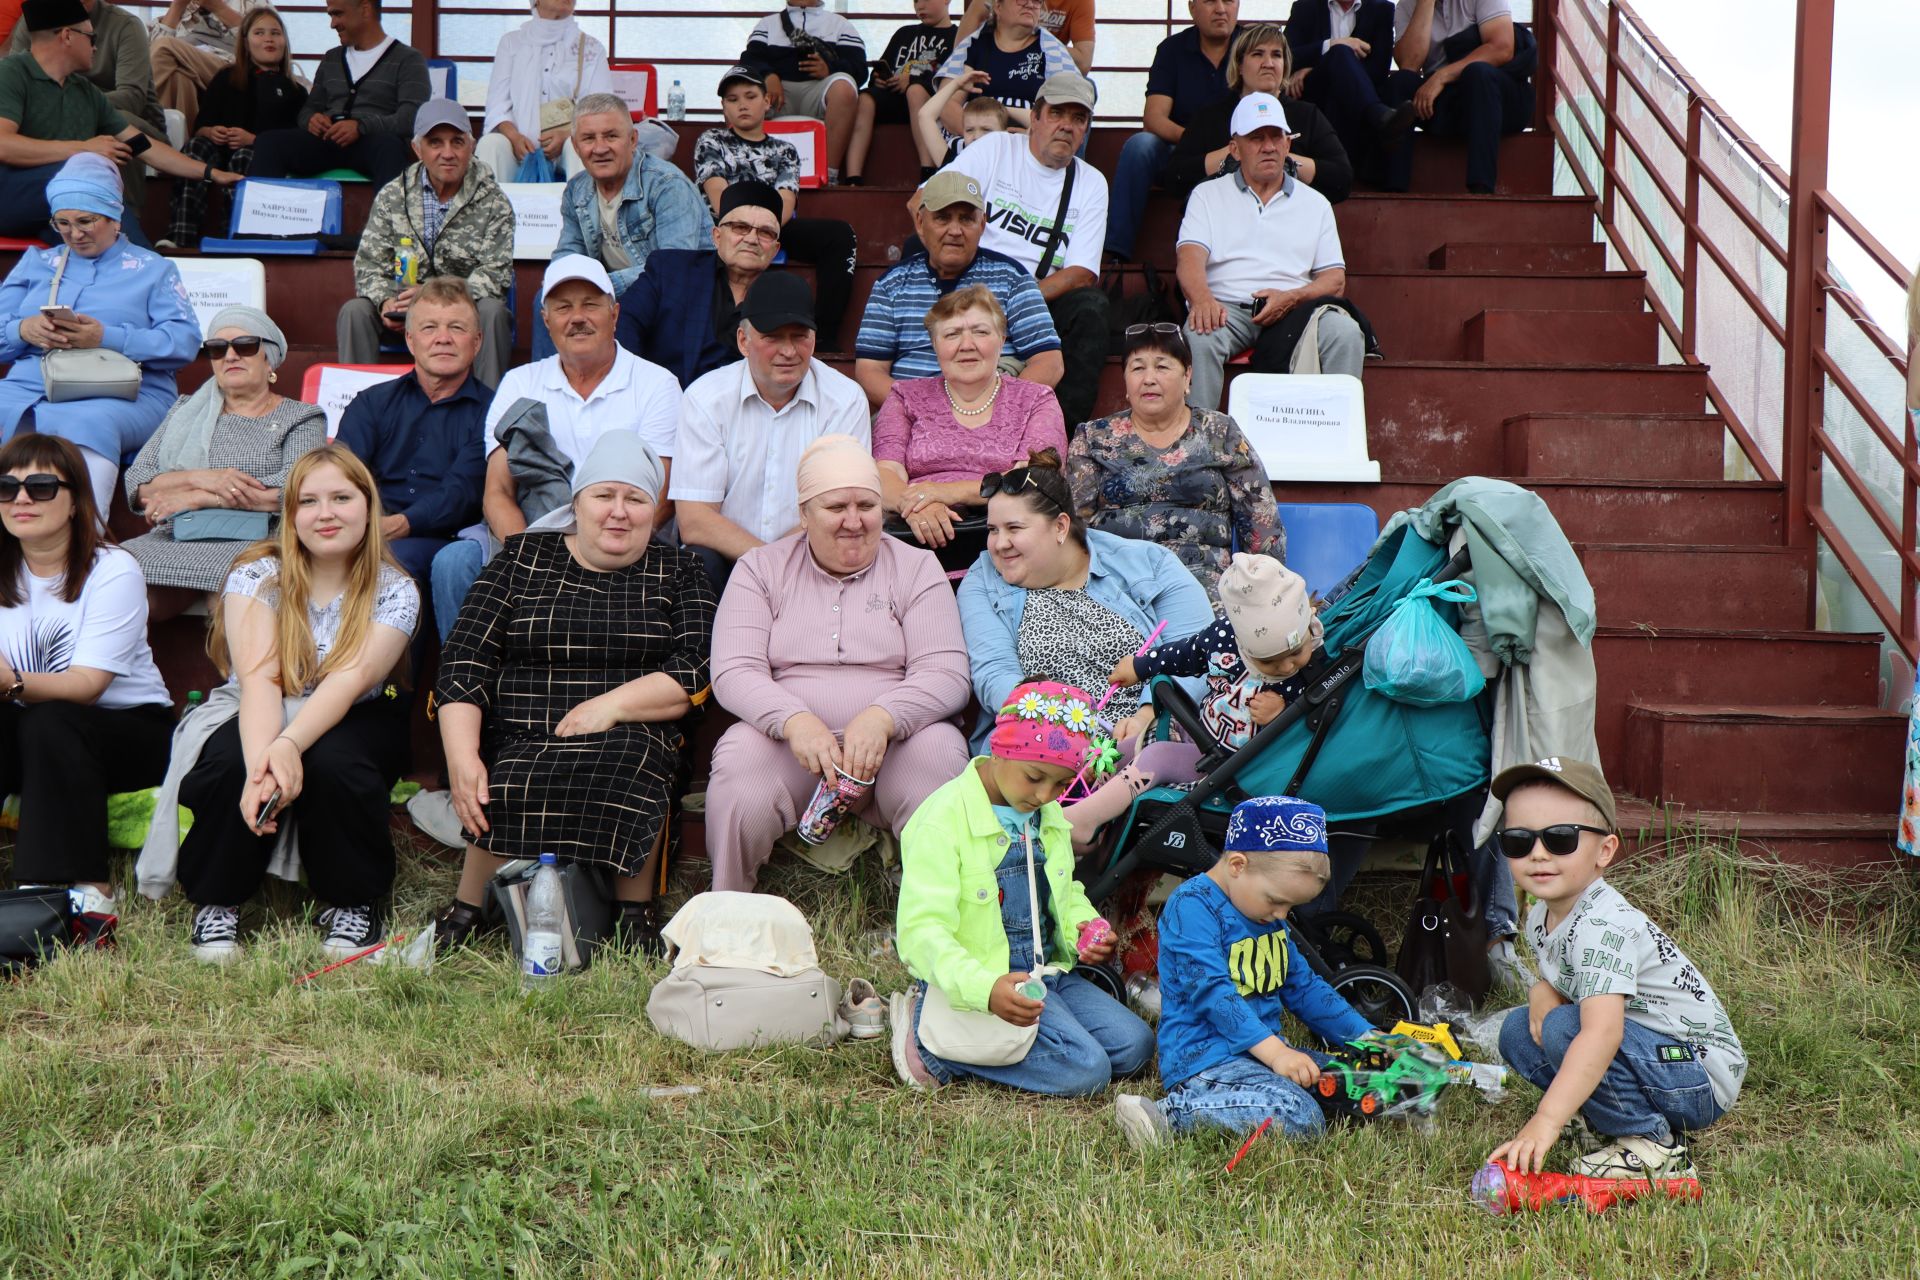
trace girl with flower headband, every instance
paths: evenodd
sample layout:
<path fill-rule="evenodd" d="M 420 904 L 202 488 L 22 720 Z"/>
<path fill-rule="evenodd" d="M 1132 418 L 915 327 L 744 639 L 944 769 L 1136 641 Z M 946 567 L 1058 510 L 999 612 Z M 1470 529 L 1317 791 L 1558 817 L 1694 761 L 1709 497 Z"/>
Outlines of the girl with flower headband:
<path fill-rule="evenodd" d="M 894 1063 L 904 1083 L 925 1090 L 970 1077 L 1051 1096 L 1087 1096 L 1145 1068 L 1155 1046 L 1151 1028 L 1102 989 L 1071 971 L 1076 963 L 1100 964 L 1113 953 L 1111 936 L 1080 948 L 1077 934 L 1098 915 L 1075 878 L 1070 828 L 1057 800 L 1103 745 L 1092 700 L 1082 689 L 1049 680 L 1019 684 L 999 707 L 984 755 L 929 797 L 904 827 L 897 927 L 899 955 L 917 981 L 911 991 L 894 995 L 891 1013 Z M 946 1046 L 954 1037 L 933 1032 L 984 1015 L 996 1019 L 1015 1046 L 992 1061 L 962 1061 L 933 1052 L 928 1041 Z M 1020 1030 L 1032 1028 L 1027 1046 L 1019 1046 Z M 930 1001 L 939 1026 L 927 1020 Z"/>

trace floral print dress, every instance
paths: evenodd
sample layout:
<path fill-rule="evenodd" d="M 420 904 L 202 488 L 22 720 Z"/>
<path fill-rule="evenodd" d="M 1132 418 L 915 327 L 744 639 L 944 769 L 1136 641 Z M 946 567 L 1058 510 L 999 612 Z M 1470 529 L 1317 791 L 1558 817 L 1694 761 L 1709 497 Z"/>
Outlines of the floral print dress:
<path fill-rule="evenodd" d="M 1285 540 L 1264 465 L 1231 417 L 1217 410 L 1194 408 L 1189 426 L 1169 447 L 1156 448 L 1135 432 L 1130 409 L 1084 425 L 1072 440 L 1066 467 L 1078 514 L 1092 528 L 1161 545 L 1174 552 L 1212 596 L 1217 596 L 1218 580 L 1236 550 L 1269 554 L 1284 560 Z"/>

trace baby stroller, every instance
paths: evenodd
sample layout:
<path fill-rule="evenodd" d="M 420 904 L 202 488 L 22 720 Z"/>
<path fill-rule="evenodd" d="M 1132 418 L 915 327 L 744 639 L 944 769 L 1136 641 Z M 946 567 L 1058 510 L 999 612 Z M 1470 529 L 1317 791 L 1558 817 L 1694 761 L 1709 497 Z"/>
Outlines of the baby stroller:
<path fill-rule="evenodd" d="M 1215 862 L 1233 806 L 1250 795 L 1298 795 L 1323 806 L 1334 829 L 1342 822 L 1408 813 L 1431 824 L 1478 808 L 1444 802 L 1479 794 L 1489 781 L 1490 721 L 1487 697 L 1423 708 L 1396 702 L 1367 688 L 1360 675 L 1367 640 L 1420 579 L 1451 580 L 1471 568 L 1466 549 L 1452 557 L 1405 525 L 1387 536 L 1323 606 L 1324 646 L 1305 672 L 1311 688 L 1237 751 L 1215 750 L 1203 757 L 1197 784 L 1149 788 L 1114 822 L 1080 869 L 1096 907 L 1117 899 L 1123 887 L 1171 874 L 1182 879 L 1203 872 Z M 1331 913 L 1299 921 L 1291 933 L 1304 958 L 1362 1014 L 1383 1029 L 1415 1017 L 1415 995 L 1386 963 L 1386 949 L 1378 933 L 1360 916 Z M 1159 714 L 1155 733 L 1165 733 L 1170 718 L 1191 742 L 1213 742 L 1191 697 L 1176 682 L 1160 679 L 1148 691 Z M 1457 607 L 1435 602 L 1446 623 L 1458 627 Z"/>

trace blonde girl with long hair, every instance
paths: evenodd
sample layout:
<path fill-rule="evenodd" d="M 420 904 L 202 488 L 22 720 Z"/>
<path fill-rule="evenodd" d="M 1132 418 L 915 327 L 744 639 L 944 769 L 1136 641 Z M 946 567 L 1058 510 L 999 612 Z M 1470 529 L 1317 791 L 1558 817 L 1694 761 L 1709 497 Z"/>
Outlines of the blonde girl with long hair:
<path fill-rule="evenodd" d="M 302 457 L 289 472 L 278 533 L 237 556 L 210 630 L 209 655 L 238 691 L 238 713 L 210 734 L 180 784 L 180 800 L 197 815 L 179 852 L 179 880 L 196 909 L 192 943 L 200 958 L 223 962 L 238 951 L 238 910 L 257 890 L 278 845 L 283 823 L 298 825 L 298 855 L 311 891 L 326 904 L 319 919 L 328 952 L 347 955 L 385 937 L 385 900 L 393 883 L 394 855 L 388 824 L 388 794 L 405 761 L 406 703 L 392 682 L 419 619 L 418 589 L 385 547 L 377 488 L 363 463 L 339 445 L 327 445 Z"/>

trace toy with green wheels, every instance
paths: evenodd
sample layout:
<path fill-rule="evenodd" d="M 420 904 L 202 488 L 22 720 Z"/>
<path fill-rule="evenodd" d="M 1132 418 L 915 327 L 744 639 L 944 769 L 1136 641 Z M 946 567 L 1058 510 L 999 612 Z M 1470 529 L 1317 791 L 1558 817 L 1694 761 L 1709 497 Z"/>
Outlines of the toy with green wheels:
<path fill-rule="evenodd" d="M 1333 1047 L 1313 1090 L 1328 1118 L 1347 1116 L 1368 1121 L 1390 1111 L 1425 1116 L 1435 1113 L 1441 1093 L 1453 1080 L 1439 1051 L 1405 1034 L 1377 1034 Z"/>

